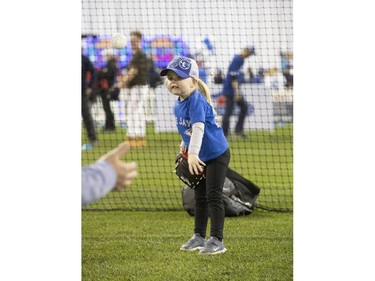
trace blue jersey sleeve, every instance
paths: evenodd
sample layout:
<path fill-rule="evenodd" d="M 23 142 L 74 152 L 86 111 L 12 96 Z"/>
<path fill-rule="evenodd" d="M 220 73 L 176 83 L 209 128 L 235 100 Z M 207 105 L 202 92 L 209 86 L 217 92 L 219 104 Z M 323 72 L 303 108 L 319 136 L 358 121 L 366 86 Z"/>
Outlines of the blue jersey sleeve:
<path fill-rule="evenodd" d="M 228 72 L 228 73 L 230 76 L 234 76 L 238 75 L 242 66 L 244 62 L 243 58 L 240 56 L 235 56 L 232 62 L 229 67 Z"/>

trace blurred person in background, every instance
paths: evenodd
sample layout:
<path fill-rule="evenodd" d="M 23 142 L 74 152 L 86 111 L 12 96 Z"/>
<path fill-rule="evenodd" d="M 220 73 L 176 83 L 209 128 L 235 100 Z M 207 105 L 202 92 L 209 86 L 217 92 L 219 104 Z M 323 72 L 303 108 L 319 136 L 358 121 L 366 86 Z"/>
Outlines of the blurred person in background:
<path fill-rule="evenodd" d="M 254 74 L 253 70 L 249 67 L 247 71 L 249 79 L 245 81 L 248 83 L 256 84 L 260 84 L 264 82 L 262 76 L 260 76 L 259 72 L 256 74 Z"/>
<path fill-rule="evenodd" d="M 291 65 L 287 65 L 283 71 L 283 73 L 285 80 L 285 85 L 286 89 L 293 89 L 293 66 Z"/>
<path fill-rule="evenodd" d="M 241 50 L 240 54 L 235 55 L 230 64 L 224 81 L 223 92 L 224 97 L 225 95 L 226 103 L 225 112 L 223 117 L 222 124 L 223 130 L 226 137 L 230 136 L 229 135 L 230 119 L 233 113 L 235 105 L 236 103 L 240 108 L 240 112 L 235 128 L 235 134 L 240 137 L 247 138 L 243 131 L 244 123 L 245 118 L 248 110 L 248 104 L 245 99 L 240 90 L 240 84 L 244 83 L 244 74 L 242 69 L 245 59 L 255 54 L 255 49 L 254 45 L 249 45 Z"/>
<path fill-rule="evenodd" d="M 255 76 L 259 77 L 260 83 L 264 83 L 265 73 L 264 73 L 265 71 L 263 67 L 259 67 L 258 71 L 257 69 L 257 75 Z"/>
<path fill-rule="evenodd" d="M 222 84 L 224 81 L 224 75 L 222 70 L 221 69 L 217 69 L 216 73 L 214 75 L 214 84 Z"/>
<path fill-rule="evenodd" d="M 255 81 L 255 76 L 252 69 L 249 67 L 247 70 L 248 79 L 245 80 L 245 83 L 254 83 Z"/>
<path fill-rule="evenodd" d="M 148 57 L 147 60 L 148 77 L 149 91 L 148 95 L 146 99 L 146 120 L 147 122 L 151 122 L 155 121 L 155 102 L 156 96 L 155 91 L 156 87 L 162 84 L 163 82 L 159 74 L 160 70 L 158 70 L 152 58 L 153 57 Z"/>
<path fill-rule="evenodd" d="M 148 77 L 148 68 L 147 57 L 141 47 L 143 34 L 138 30 L 130 32 L 130 37 L 132 52 L 132 56 L 128 65 L 128 71 L 123 77 L 120 86 L 126 89 L 125 98 L 127 122 L 127 138 L 131 147 L 144 147 L 146 144 L 146 118 L 145 105 L 149 90 Z"/>
<path fill-rule="evenodd" d="M 265 71 L 265 75 L 264 82 L 266 87 L 271 89 L 274 90 L 280 90 L 284 89 L 285 83 L 285 79 L 283 75 L 276 66 Z"/>
<path fill-rule="evenodd" d="M 114 114 L 111 107 L 111 100 L 118 100 L 118 88 L 115 87 L 116 83 L 118 69 L 116 59 L 111 50 L 105 49 L 103 52 L 103 57 L 105 58 L 106 64 L 103 68 L 98 70 L 97 73 L 96 93 L 100 96 L 105 114 L 105 124 L 102 132 L 113 132 L 116 130 Z M 117 97 L 115 96 L 117 91 Z"/>
<path fill-rule="evenodd" d="M 284 49 L 280 51 L 280 67 L 285 79 L 285 85 L 286 89 L 293 89 L 293 52 L 289 51 Z"/>
<path fill-rule="evenodd" d="M 95 162 L 93 164 L 82 167 L 81 176 L 81 190 L 82 194 L 81 198 L 83 207 L 103 197 L 112 190 L 120 191 L 129 186 L 138 174 L 137 162 L 124 162 L 120 160 L 120 157 L 128 151 L 130 146 L 126 141 L 114 149 L 108 152 Z"/>
<path fill-rule="evenodd" d="M 82 80 L 81 85 L 81 108 L 82 118 L 87 132 L 88 138 L 90 142 L 90 146 L 97 144 L 98 140 L 97 139 L 97 135 L 94 121 L 92 116 L 91 109 L 91 101 L 93 97 L 93 89 L 96 78 L 96 72 L 94 67 L 92 63 L 88 57 L 82 54 L 81 61 Z"/>
<path fill-rule="evenodd" d="M 201 59 L 197 59 L 196 61 L 198 66 L 199 74 L 200 79 L 205 83 L 207 84 L 208 72 L 205 66 L 205 64 L 203 60 Z"/>

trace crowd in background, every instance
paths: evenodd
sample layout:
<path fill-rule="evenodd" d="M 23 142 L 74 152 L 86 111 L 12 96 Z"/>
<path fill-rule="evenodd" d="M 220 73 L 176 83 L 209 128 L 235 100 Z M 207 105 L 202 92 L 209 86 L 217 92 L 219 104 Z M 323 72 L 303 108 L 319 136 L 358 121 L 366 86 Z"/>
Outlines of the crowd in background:
<path fill-rule="evenodd" d="M 120 95 L 126 75 L 128 75 L 130 62 L 127 68 L 119 67 L 118 58 L 113 52 L 111 48 L 103 48 L 101 55 L 104 59 L 104 63 L 101 67 L 95 66 L 95 74 L 82 73 L 83 80 L 83 84 L 90 85 L 91 91 L 81 90 L 91 94 L 83 94 L 85 107 L 82 110 L 84 124 L 88 133 L 89 141 L 93 144 L 98 142 L 95 129 L 92 124 L 94 118 L 88 114 L 90 104 L 96 103 L 100 103 L 105 114 L 105 122 L 101 132 L 115 132 L 116 128 L 115 115 L 112 109 L 111 101 L 120 101 Z M 244 83 L 259 84 L 263 84 L 268 88 L 273 90 L 288 89 L 293 89 L 293 53 L 284 51 L 280 51 L 280 66 L 264 69 L 261 65 L 255 70 L 249 67 L 238 76 L 239 82 Z M 160 70 L 155 64 L 151 56 L 146 55 L 142 52 L 145 57 L 144 65 L 147 73 L 147 90 L 145 93 L 144 104 L 145 112 L 141 114 L 147 117 L 145 122 L 150 122 L 154 121 L 155 115 L 155 88 L 162 84 L 163 81 L 159 74 Z M 218 68 L 213 71 L 208 67 L 202 55 L 189 56 L 197 61 L 199 69 L 199 76 L 202 81 L 206 83 L 212 83 L 218 85 L 223 85 L 225 80 L 225 70 Z M 138 146 L 136 142 L 131 141 L 132 146 Z M 86 65 L 89 57 L 85 56 Z M 133 113 L 128 112 L 129 116 Z M 96 65 L 92 61 L 91 64 Z"/>

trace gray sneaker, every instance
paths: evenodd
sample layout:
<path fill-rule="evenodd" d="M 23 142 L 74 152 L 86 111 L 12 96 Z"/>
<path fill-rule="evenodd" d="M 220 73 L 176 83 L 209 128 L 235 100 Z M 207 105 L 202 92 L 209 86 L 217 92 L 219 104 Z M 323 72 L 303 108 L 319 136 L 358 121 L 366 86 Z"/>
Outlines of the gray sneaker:
<path fill-rule="evenodd" d="M 205 246 L 201 249 L 199 253 L 202 254 L 216 254 L 225 253 L 227 250 L 224 245 L 222 241 L 221 243 L 216 237 L 210 237 L 210 239 L 206 242 Z"/>
<path fill-rule="evenodd" d="M 198 234 L 194 234 L 185 244 L 180 247 L 180 250 L 187 251 L 191 251 L 198 250 L 202 249 L 205 245 L 205 239 Z"/>

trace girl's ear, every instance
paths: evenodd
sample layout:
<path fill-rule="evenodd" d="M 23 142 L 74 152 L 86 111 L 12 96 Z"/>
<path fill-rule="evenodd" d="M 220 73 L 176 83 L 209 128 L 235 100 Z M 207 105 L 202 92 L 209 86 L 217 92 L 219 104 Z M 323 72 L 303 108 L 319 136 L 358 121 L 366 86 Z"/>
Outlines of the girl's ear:
<path fill-rule="evenodd" d="M 198 80 L 194 78 L 191 78 L 193 82 L 193 85 L 196 86 L 198 85 Z"/>

